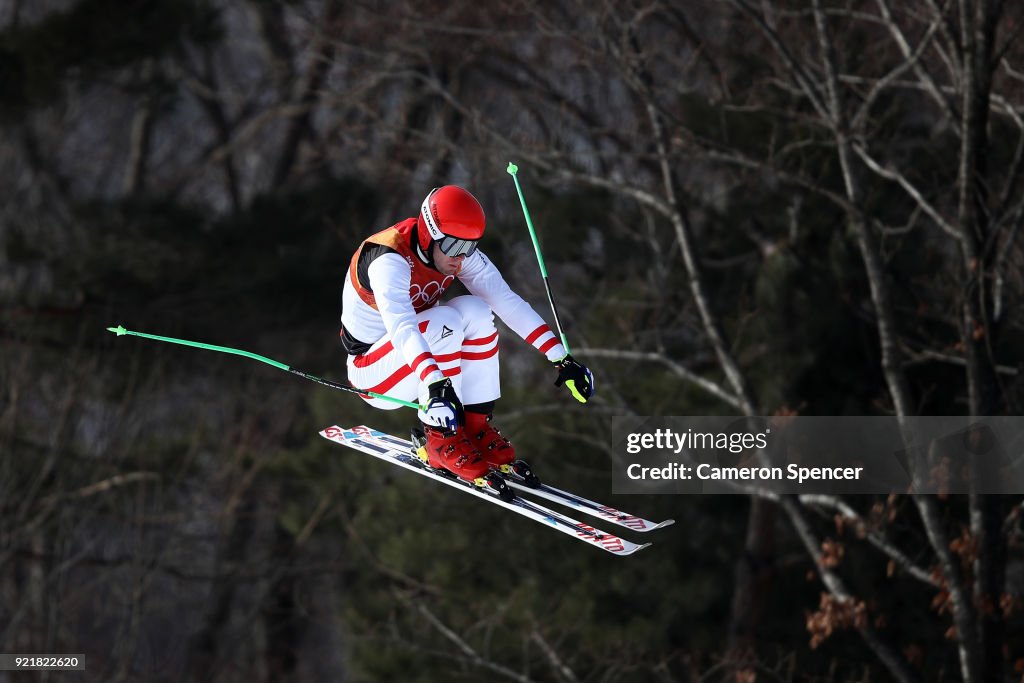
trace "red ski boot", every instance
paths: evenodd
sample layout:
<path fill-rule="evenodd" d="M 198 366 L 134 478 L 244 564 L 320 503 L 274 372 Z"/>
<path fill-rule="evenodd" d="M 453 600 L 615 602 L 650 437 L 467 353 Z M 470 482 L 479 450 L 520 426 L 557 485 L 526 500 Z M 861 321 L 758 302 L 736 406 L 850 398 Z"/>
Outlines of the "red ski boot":
<path fill-rule="evenodd" d="M 466 423 L 464 428 L 467 437 L 479 450 L 489 465 L 504 475 L 515 474 L 527 487 L 536 488 L 541 487 L 541 482 L 527 462 L 515 459 L 515 450 L 510 441 L 491 425 L 492 415 L 465 411 Z"/>
<path fill-rule="evenodd" d="M 509 440 L 502 436 L 500 432 L 490 425 L 493 415 L 466 411 L 464 429 L 467 437 L 476 447 L 487 462 L 496 469 L 502 470 L 502 466 L 511 464 L 515 459 L 515 451 Z"/>
<path fill-rule="evenodd" d="M 465 431 L 449 432 L 424 426 L 426 441 L 424 448 L 427 458 L 427 464 L 436 469 L 444 469 L 461 478 L 472 482 L 485 476 L 489 470 L 489 465 L 475 445 L 467 439 Z"/>

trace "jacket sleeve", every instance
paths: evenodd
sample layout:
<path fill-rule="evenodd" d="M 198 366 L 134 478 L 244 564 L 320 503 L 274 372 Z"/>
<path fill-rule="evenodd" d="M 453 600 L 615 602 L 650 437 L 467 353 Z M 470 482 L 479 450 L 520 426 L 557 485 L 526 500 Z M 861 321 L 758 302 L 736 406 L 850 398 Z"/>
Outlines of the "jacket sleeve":
<path fill-rule="evenodd" d="M 483 299 L 494 312 L 508 327 L 552 361 L 561 360 L 566 354 L 565 348 L 541 317 L 525 300 L 511 289 L 493 263 L 478 249 L 473 255 L 464 260 L 458 277 L 470 293 Z"/>
<path fill-rule="evenodd" d="M 401 353 L 407 364 L 425 385 L 444 379 L 426 341 L 419 330 L 417 317 L 409 296 L 411 273 L 408 263 L 399 254 L 387 253 L 373 260 L 368 267 L 369 283 L 386 330 L 395 348 Z"/>

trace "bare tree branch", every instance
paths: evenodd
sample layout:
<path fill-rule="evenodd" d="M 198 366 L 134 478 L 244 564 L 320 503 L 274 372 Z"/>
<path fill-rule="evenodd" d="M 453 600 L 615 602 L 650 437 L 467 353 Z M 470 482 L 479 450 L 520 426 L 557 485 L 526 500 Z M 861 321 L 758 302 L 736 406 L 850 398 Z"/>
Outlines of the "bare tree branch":
<path fill-rule="evenodd" d="M 950 103 L 943 95 L 932 77 L 920 64 L 919 60 L 914 59 L 912 66 L 918 78 L 937 105 L 945 113 L 947 122 L 959 133 L 960 121 Z M 876 0 L 885 23 L 901 52 L 905 60 L 911 60 L 915 52 L 910 46 L 905 35 L 899 25 L 893 18 L 888 0 Z M 944 11 L 933 5 L 935 18 L 934 22 L 940 26 L 944 26 Z"/>
<path fill-rule="evenodd" d="M 699 387 L 724 402 L 739 410 L 744 410 L 743 402 L 718 384 L 689 370 L 663 353 L 595 348 L 586 348 L 579 350 L 589 356 L 613 358 L 628 360 L 639 360 L 659 363 L 670 369 L 672 373 Z"/>
<path fill-rule="evenodd" d="M 926 584 L 936 588 L 941 587 L 930 571 L 914 563 L 912 559 L 886 539 L 884 535 L 875 530 L 846 502 L 837 496 L 812 494 L 803 494 L 799 496 L 800 502 L 806 505 L 813 505 L 838 511 L 844 519 L 852 521 L 857 534 L 863 534 L 865 539 L 891 559 L 899 567 L 911 576 Z"/>
<path fill-rule="evenodd" d="M 837 573 L 823 561 L 822 544 L 813 533 L 797 502 L 791 496 L 783 496 L 780 502 L 808 553 L 814 561 L 823 582 L 830 592 L 840 600 L 845 602 L 855 600 Z M 867 620 L 862 624 L 856 627 L 858 632 L 871 650 L 885 665 L 890 674 L 901 683 L 912 683 L 919 680 L 918 676 L 903 658 L 887 643 L 880 636 Z"/>
<path fill-rule="evenodd" d="M 579 680 L 571 668 L 566 665 L 557 652 L 545 638 L 535 624 L 531 631 L 531 640 L 537 644 L 541 649 L 545 656 L 560 679 L 569 683 L 578 683 Z"/>
<path fill-rule="evenodd" d="M 416 610 L 447 640 L 454 645 L 468 663 L 479 668 L 520 683 L 535 683 L 532 678 L 482 656 L 460 636 L 440 619 L 421 601 L 410 599 Z"/>

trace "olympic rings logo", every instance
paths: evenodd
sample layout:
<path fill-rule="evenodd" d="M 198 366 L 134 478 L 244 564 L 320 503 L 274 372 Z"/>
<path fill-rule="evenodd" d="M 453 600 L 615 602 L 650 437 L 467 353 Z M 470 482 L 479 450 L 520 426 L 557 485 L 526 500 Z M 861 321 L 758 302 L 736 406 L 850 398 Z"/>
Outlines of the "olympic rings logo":
<path fill-rule="evenodd" d="M 454 280 L 454 275 L 448 275 L 441 282 L 433 281 L 429 282 L 424 285 L 412 284 L 409 291 L 411 302 L 414 308 L 428 306 L 437 300 L 440 296 Z"/>

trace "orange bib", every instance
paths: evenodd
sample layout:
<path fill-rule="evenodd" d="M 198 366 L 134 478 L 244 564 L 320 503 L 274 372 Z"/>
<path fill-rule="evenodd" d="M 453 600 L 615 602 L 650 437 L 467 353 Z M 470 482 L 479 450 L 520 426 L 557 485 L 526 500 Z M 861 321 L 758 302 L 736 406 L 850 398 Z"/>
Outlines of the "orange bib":
<path fill-rule="evenodd" d="M 412 242 L 415 237 L 417 222 L 416 218 L 409 218 L 366 239 L 356 251 L 352 258 L 349 269 L 349 276 L 352 284 L 362 301 L 374 309 L 378 311 L 373 292 L 358 279 L 358 263 L 364 247 L 368 244 L 379 244 L 393 249 L 405 259 L 410 266 L 411 276 L 409 294 L 414 310 L 418 313 L 434 305 L 445 291 L 454 281 L 454 276 L 450 275 L 446 276 L 423 263 L 413 252 Z"/>

